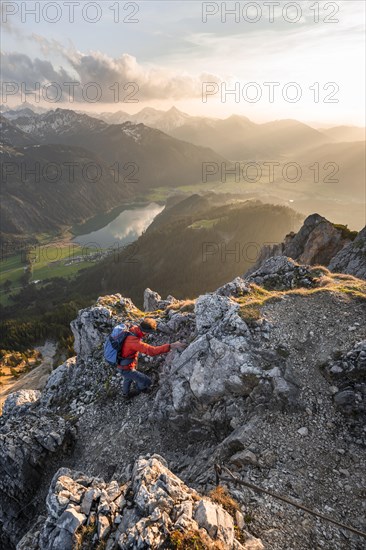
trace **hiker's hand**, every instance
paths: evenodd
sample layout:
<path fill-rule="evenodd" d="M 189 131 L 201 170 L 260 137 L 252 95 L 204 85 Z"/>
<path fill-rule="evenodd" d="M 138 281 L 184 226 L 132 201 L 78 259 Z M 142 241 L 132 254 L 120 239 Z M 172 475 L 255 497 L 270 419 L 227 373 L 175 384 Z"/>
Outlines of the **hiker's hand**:
<path fill-rule="evenodd" d="M 186 344 L 183 343 L 179 341 L 173 342 L 170 346 L 172 350 L 182 350 L 186 348 Z"/>

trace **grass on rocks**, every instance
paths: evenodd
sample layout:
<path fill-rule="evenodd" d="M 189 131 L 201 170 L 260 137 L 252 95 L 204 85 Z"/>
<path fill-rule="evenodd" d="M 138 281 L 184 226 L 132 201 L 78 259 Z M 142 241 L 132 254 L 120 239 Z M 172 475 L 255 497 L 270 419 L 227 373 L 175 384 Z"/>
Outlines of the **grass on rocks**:
<path fill-rule="evenodd" d="M 347 225 L 337 224 L 332 223 L 333 227 L 341 231 L 342 237 L 344 239 L 348 239 L 352 241 L 357 237 L 358 233 L 357 231 L 353 231 L 349 229 Z"/>
<path fill-rule="evenodd" d="M 233 517 L 235 518 L 235 513 L 240 510 L 239 504 L 232 498 L 225 487 L 221 486 L 217 486 L 216 488 L 209 492 L 208 496 L 209 496 L 211 500 L 220 505 Z"/>
<path fill-rule="evenodd" d="M 176 530 L 170 533 L 167 548 L 174 550 L 225 550 L 223 544 L 219 541 L 212 542 L 212 540 L 206 535 L 204 530 L 198 530 L 200 531 L 192 530 L 184 531 Z"/>
<path fill-rule="evenodd" d="M 315 266 L 313 272 L 316 276 L 313 280 L 314 286 L 309 288 L 301 287 L 283 291 L 275 290 L 268 290 L 255 284 L 250 284 L 250 292 L 244 296 L 235 300 L 240 306 L 239 313 L 243 320 L 249 324 L 253 324 L 261 318 L 261 308 L 271 302 L 280 300 L 287 296 L 301 296 L 305 297 L 322 292 L 334 293 L 348 296 L 351 298 L 366 300 L 366 282 L 351 275 L 332 273 L 322 266 Z"/>
<path fill-rule="evenodd" d="M 100 306 L 109 308 L 114 316 L 120 316 L 122 315 L 132 320 L 139 320 L 147 315 L 147 313 L 142 311 L 135 306 L 132 310 L 128 305 L 123 304 L 125 303 L 116 302 L 116 298 L 115 295 L 109 295 L 98 298 L 98 305 Z"/>
<path fill-rule="evenodd" d="M 231 515 L 234 520 L 234 525 L 235 537 L 240 543 L 245 544 L 247 538 L 245 534 L 242 530 L 237 524 L 237 518 L 236 514 L 237 512 L 241 513 L 240 506 L 238 502 L 232 497 L 226 487 L 221 486 L 217 486 L 216 488 L 210 491 L 208 495 L 212 501 L 218 504 Z M 251 519 L 248 522 L 248 518 L 252 518 L 250 513 L 248 513 L 243 516 L 245 523 L 250 523 Z"/>
<path fill-rule="evenodd" d="M 188 300 L 183 300 L 175 302 L 168 306 L 166 309 L 167 312 L 171 310 L 182 313 L 187 312 L 193 312 L 194 310 L 195 304 L 195 300 L 187 299 Z"/>
<path fill-rule="evenodd" d="M 93 548 L 93 540 L 95 535 L 97 531 L 97 527 L 95 523 L 90 523 L 92 524 L 82 526 L 75 536 L 75 541 L 74 550 L 87 550 Z"/>

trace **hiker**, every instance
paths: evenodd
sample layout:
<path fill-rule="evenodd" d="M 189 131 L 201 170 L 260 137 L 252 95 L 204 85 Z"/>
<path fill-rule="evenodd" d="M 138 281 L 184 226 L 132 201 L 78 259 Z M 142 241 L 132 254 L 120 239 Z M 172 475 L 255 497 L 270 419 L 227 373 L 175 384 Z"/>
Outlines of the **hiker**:
<path fill-rule="evenodd" d="M 123 395 L 127 397 L 132 397 L 137 395 L 142 392 L 148 392 L 152 382 L 150 377 L 136 370 L 138 360 L 138 356 L 140 352 L 146 355 L 154 356 L 167 353 L 171 350 L 181 350 L 185 348 L 185 344 L 178 341 L 171 344 L 164 344 L 160 346 L 153 346 L 141 341 L 146 335 L 155 333 L 157 329 L 157 322 L 151 318 L 145 318 L 141 323 L 128 329 L 128 332 L 133 334 L 127 336 L 123 342 L 119 355 L 117 366 L 118 371 L 123 377 Z M 129 390 L 133 381 L 137 385 L 134 391 Z"/>

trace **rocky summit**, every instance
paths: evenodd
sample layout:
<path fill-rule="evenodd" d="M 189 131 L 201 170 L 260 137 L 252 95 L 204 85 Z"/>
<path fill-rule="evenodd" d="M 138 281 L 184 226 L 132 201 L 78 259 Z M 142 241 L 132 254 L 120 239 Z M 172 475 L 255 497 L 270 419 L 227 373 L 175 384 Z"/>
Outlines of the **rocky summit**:
<path fill-rule="evenodd" d="M 335 549 L 362 550 L 365 538 L 266 494 L 226 480 L 217 485 L 215 464 L 223 465 L 239 478 L 365 533 L 366 432 L 365 428 L 366 392 L 366 282 L 352 273 L 352 262 L 344 258 L 346 243 L 339 243 L 337 265 L 350 266 L 351 273 L 338 273 L 323 266 L 277 254 L 263 260 L 255 270 L 197 298 L 183 301 L 145 289 L 143 312 L 130 299 L 119 294 L 100 297 L 94 306 L 80 311 L 71 326 L 75 339 L 76 355 L 54 370 L 42 392 L 23 390 L 8 397 L 0 421 L 0 547 L 9 550 L 213 549 L 236 550 Z M 159 332 L 147 338 L 154 345 L 181 340 L 187 344 L 186 349 L 155 357 L 140 357 L 139 369 L 153 377 L 153 391 L 128 400 L 122 397 L 120 376 L 103 361 L 103 342 L 117 322 L 137 323 L 147 314 L 157 320 Z"/>
<path fill-rule="evenodd" d="M 366 279 L 366 226 L 359 233 L 350 231 L 346 226 L 334 224 L 318 214 L 312 214 L 306 218 L 302 227 L 297 233 L 290 232 L 282 243 L 264 246 L 256 263 L 248 272 L 254 272 L 267 260 L 272 257 L 283 256 L 289 257 L 301 264 L 320 264 L 326 266 L 331 271 L 351 274 L 360 278 Z"/>

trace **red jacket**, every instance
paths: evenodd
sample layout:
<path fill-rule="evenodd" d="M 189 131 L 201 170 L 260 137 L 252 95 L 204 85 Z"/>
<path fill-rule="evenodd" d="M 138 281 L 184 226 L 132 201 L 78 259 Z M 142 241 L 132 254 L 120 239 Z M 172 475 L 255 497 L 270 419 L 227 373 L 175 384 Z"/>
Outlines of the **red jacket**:
<path fill-rule="evenodd" d="M 169 352 L 171 348 L 169 343 L 159 346 L 151 346 L 141 341 L 144 335 L 138 326 L 135 326 L 128 330 L 137 336 L 128 335 L 122 345 L 121 355 L 123 359 L 133 357 L 133 361 L 127 366 L 120 366 L 116 367 L 123 370 L 132 370 L 136 369 L 139 352 L 150 356 L 154 356 Z"/>

